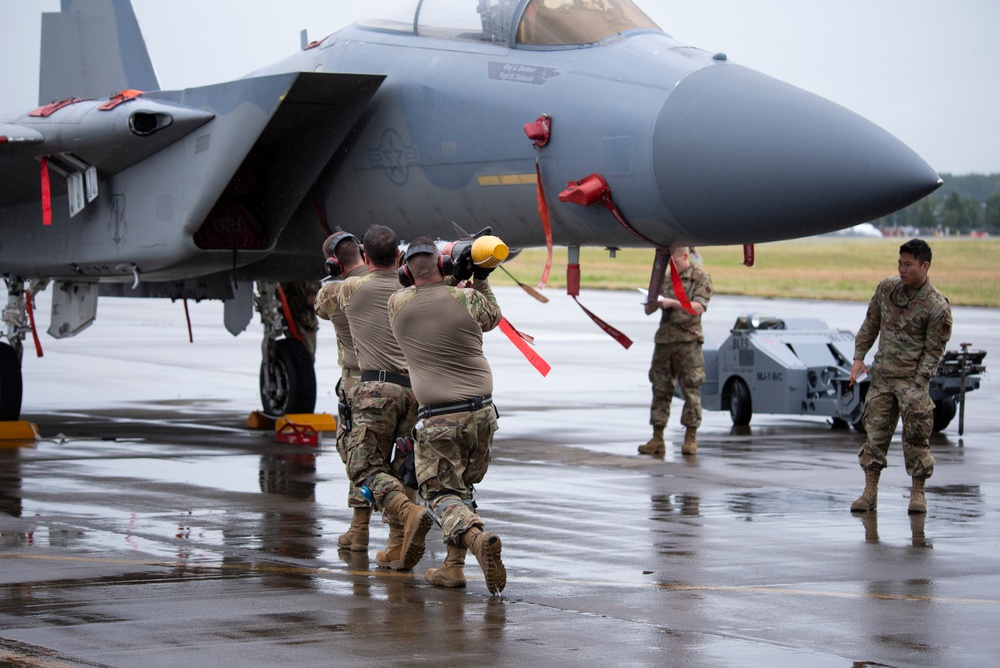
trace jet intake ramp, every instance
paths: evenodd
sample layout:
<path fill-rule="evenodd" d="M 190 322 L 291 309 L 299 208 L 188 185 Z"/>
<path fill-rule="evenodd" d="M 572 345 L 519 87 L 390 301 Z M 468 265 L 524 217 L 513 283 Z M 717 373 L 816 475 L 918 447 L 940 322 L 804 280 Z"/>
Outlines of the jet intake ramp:
<path fill-rule="evenodd" d="M 299 73 L 262 131 L 194 235 L 196 245 L 203 250 L 239 250 L 262 251 L 272 248 L 290 219 L 333 156 L 385 78 L 381 76 L 350 74 L 304 73 Z M 251 85 L 254 80 L 242 80 L 225 85 L 232 87 Z"/>

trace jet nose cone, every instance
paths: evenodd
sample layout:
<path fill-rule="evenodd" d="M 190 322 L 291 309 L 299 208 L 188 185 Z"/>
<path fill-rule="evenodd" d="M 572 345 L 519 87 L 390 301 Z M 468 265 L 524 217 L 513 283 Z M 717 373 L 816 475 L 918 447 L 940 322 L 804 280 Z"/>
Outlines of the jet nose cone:
<path fill-rule="evenodd" d="M 739 65 L 721 64 L 699 69 L 680 82 L 661 110 L 654 133 L 654 169 L 664 203 L 679 227 L 692 242 L 709 244 L 761 242 L 814 235 L 840 229 L 886 215 L 924 197 L 941 185 L 939 175 L 908 147 L 878 126 L 830 101 Z"/>

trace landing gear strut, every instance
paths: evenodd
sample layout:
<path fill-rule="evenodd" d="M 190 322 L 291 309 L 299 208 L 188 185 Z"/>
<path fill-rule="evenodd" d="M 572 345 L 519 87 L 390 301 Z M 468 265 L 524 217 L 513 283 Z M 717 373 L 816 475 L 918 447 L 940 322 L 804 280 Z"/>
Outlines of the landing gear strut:
<path fill-rule="evenodd" d="M 272 282 L 258 282 L 255 303 L 264 327 L 264 335 L 260 373 L 260 393 L 263 411 L 268 416 L 279 417 L 289 413 L 311 413 L 315 410 L 316 394 L 316 381 L 313 360 L 307 347 L 291 335 L 278 292 L 279 286 Z"/>

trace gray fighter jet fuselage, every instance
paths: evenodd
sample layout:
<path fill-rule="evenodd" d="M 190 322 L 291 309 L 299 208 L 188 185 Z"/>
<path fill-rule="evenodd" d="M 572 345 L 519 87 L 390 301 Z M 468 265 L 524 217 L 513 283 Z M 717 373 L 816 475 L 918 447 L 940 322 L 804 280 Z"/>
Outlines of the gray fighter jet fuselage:
<path fill-rule="evenodd" d="M 938 174 L 887 132 L 831 102 L 673 39 L 626 0 L 459 0 L 398 3 L 235 82 L 187 90 L 115 94 L 135 86 L 158 87 L 128 28 L 135 19 L 126 0 L 69 1 L 43 31 L 42 96 L 69 99 L 65 105 L 0 120 L 0 269 L 11 287 L 7 337 L 19 354 L 25 326 L 20 285 L 54 280 L 78 312 L 95 313 L 98 294 L 227 299 L 227 326 L 238 333 L 250 317 L 253 283 L 318 279 L 323 273 L 322 241 L 336 226 L 360 236 L 371 223 L 387 224 L 404 240 L 421 235 L 449 239 L 455 222 L 467 230 L 489 226 L 513 248 L 544 245 L 538 195 L 540 174 L 555 245 L 606 247 L 745 244 L 809 236 L 856 225 L 904 207 L 939 187 Z M 88 30 L 96 21 L 64 21 L 103 13 L 119 31 L 111 39 L 126 68 L 91 67 L 111 74 L 102 79 L 74 78 L 44 44 L 67 30 Z M 584 202 L 559 196 L 562 190 L 595 174 L 607 190 Z M 74 335 L 93 319 L 54 317 L 51 335 Z M 525 127 L 544 117 L 545 137 L 529 136 Z M 608 211 L 611 200 L 632 230 Z"/>

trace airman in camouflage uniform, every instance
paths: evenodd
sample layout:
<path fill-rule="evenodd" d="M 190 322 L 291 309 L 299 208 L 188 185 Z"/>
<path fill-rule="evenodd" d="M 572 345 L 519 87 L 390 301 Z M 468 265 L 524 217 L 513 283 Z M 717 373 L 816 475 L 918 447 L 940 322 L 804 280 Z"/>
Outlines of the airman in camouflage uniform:
<path fill-rule="evenodd" d="M 713 286 L 709 274 L 690 261 L 690 249 L 684 245 L 673 249 L 671 255 L 680 277 L 684 291 L 695 313 L 690 315 L 677 299 L 671 279 L 666 275 L 658 301 L 646 304 L 646 315 L 662 310 L 661 322 L 654 339 L 655 344 L 649 376 L 653 394 L 650 413 L 650 423 L 653 427 L 653 437 L 638 449 L 641 454 L 657 454 L 665 452 L 664 429 L 668 421 L 675 385 L 679 382 L 684 401 L 680 422 L 685 428 L 685 437 L 682 447 L 682 455 L 695 455 L 697 450 L 696 432 L 702 421 L 700 389 L 706 378 L 702 348 L 704 341 L 701 319 L 713 294 Z"/>
<path fill-rule="evenodd" d="M 879 343 L 871 371 L 872 381 L 866 396 L 863 420 L 868 439 L 859 452 L 859 462 L 866 474 L 866 488 L 850 508 L 853 512 L 862 512 L 875 509 L 877 504 L 877 487 L 881 470 L 887 466 L 886 456 L 892 436 L 901 417 L 903 422 L 902 444 L 906 469 L 912 480 L 909 513 L 926 513 L 924 483 L 933 473 L 935 461 L 930 452 L 928 441 L 933 427 L 933 402 L 929 396 L 929 384 L 937 369 L 951 335 L 952 317 L 949 302 L 931 283 L 927 275 L 932 256 L 930 247 L 923 240 L 915 239 L 901 245 L 898 266 L 900 275 L 887 278 L 879 284 L 870 302 L 865 319 L 856 337 L 854 361 L 851 373 L 852 383 L 868 371 L 863 359 L 878 337 Z"/>
<path fill-rule="evenodd" d="M 447 555 L 441 567 L 428 569 L 424 578 L 434 586 L 465 587 L 464 565 L 467 550 L 472 551 L 483 571 L 489 592 L 500 593 L 506 585 L 506 572 L 501 557 L 501 538 L 493 533 L 484 533 L 484 520 L 477 514 L 473 486 L 483 479 L 490 463 L 493 434 L 497 429 L 497 412 L 492 404 L 493 375 L 482 349 L 483 332 L 493 330 L 501 321 L 501 312 L 487 280 L 490 270 L 468 268 L 474 279 L 472 288 L 461 288 L 446 284 L 443 274 L 451 270 L 429 238 L 418 238 L 411 243 L 403 260 L 414 286 L 396 293 L 389 300 L 389 315 L 395 335 L 406 356 L 415 393 L 420 405 L 416 430 L 416 471 L 422 497 L 426 500 L 442 528 Z M 464 278 L 463 258 L 457 259 L 458 277 Z"/>
<path fill-rule="evenodd" d="M 318 317 L 332 322 L 336 334 L 338 354 L 338 364 L 341 369 L 341 378 L 337 385 L 339 419 L 337 427 L 336 440 L 337 450 L 345 464 L 347 463 L 347 436 L 351 428 L 351 407 L 355 388 L 360 380 L 360 368 L 347 317 L 338 305 L 343 280 L 356 276 L 364 276 L 369 272 L 363 260 L 359 240 L 352 234 L 340 232 L 330 236 L 324 243 L 323 250 L 333 280 L 324 284 L 320 289 L 316 299 L 315 312 Z M 339 548 L 351 551 L 366 551 L 369 543 L 369 523 L 372 510 L 369 503 L 354 484 L 349 481 L 348 507 L 353 509 L 351 528 L 337 539 Z"/>
<path fill-rule="evenodd" d="M 345 443 L 348 476 L 374 507 L 381 510 L 390 530 L 387 547 L 376 554 L 375 561 L 378 566 L 398 570 L 411 569 L 418 563 L 425 550 L 424 538 L 434 522 L 426 509 L 411 502 L 396 470 L 390 462 L 391 452 L 397 438 L 409 436 L 416 421 L 417 402 L 412 389 L 405 358 L 391 330 L 387 308 L 389 297 L 400 287 L 396 270 L 398 239 L 392 229 L 374 224 L 365 232 L 363 244 L 368 275 L 345 279 L 341 287 L 338 305 L 347 317 L 361 372 L 360 382 L 354 392 L 352 408 L 353 424 Z"/>

